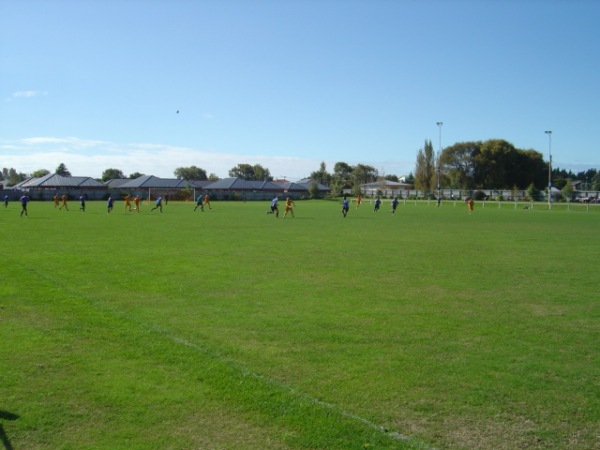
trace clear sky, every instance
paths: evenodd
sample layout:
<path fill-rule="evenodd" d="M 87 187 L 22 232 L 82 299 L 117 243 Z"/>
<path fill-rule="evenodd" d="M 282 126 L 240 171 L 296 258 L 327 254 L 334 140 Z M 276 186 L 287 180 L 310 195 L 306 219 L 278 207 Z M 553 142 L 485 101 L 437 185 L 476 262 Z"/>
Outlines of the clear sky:
<path fill-rule="evenodd" d="M 99 177 L 107 167 L 171 178 L 176 167 L 198 166 L 223 178 L 238 163 L 262 164 L 277 178 L 298 179 L 309 175 L 324 160 L 330 173 L 337 161 L 369 164 L 384 174 L 406 175 L 414 170 L 416 153 L 428 139 L 436 149 L 459 142 L 502 138 L 519 148 L 540 150 L 547 161 L 550 145 L 554 166 L 575 171 L 600 167 L 600 0 L 69 0 L 0 0 L 0 167 L 11 167 L 26 173 L 65 164 L 73 175 Z"/>

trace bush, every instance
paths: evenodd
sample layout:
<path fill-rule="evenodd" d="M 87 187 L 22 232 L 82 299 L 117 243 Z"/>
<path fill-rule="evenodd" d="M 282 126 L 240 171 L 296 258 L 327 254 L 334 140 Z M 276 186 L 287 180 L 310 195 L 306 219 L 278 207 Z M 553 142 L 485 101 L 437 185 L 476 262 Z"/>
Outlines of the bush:
<path fill-rule="evenodd" d="M 484 191 L 478 190 L 473 193 L 473 199 L 479 201 L 484 200 L 488 197 L 487 196 Z"/>

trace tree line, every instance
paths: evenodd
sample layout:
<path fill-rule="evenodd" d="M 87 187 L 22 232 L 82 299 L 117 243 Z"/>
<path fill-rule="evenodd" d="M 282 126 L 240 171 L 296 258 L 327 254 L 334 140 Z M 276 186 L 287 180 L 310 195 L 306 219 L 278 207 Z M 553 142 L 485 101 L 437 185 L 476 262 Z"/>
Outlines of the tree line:
<path fill-rule="evenodd" d="M 467 190 L 480 189 L 525 189 L 532 187 L 541 190 L 547 188 L 549 167 L 542 154 L 536 150 L 515 148 L 511 143 L 501 139 L 482 141 L 461 142 L 445 148 L 439 154 L 435 154 L 431 141 L 425 141 L 424 147 L 418 151 L 415 169 L 415 189 L 427 191 L 443 188 Z M 575 173 L 554 167 L 551 171 L 552 186 L 562 190 L 569 180 L 588 180 L 585 186 L 586 190 L 600 190 L 600 173 L 595 169 Z"/>
<path fill-rule="evenodd" d="M 483 141 L 461 142 L 445 148 L 437 155 L 430 140 L 426 140 L 422 149 L 417 152 L 414 172 L 401 179 L 406 183 L 413 185 L 415 189 L 428 192 L 447 188 L 464 190 L 485 189 L 526 189 L 533 188 L 542 190 L 548 187 L 548 163 L 543 160 L 543 156 L 540 152 L 515 148 L 511 143 L 501 139 Z M 396 174 L 382 175 L 374 167 L 364 164 L 351 165 L 345 162 L 336 162 L 331 173 L 327 171 L 325 162 L 321 162 L 319 169 L 311 173 L 307 178 L 329 187 L 333 196 L 341 195 L 343 190 L 352 190 L 353 194 L 360 193 L 360 185 L 384 180 L 397 181 L 401 180 Z M 558 168 L 552 168 L 552 185 L 558 189 L 569 188 L 573 180 L 585 181 L 583 190 L 600 191 L 600 172 L 595 169 L 575 173 Z M 269 169 L 259 164 L 242 163 L 235 166 L 229 170 L 228 175 L 251 181 L 274 181 Z M 194 165 L 188 167 L 175 168 L 174 175 L 177 179 L 218 181 L 219 177 L 213 173 L 207 174 L 206 170 Z M 11 186 L 32 177 L 42 177 L 52 172 L 42 168 L 30 174 L 18 172 L 13 168 L 3 168 L 0 179 L 6 181 L 6 185 Z M 110 168 L 103 171 L 101 181 L 105 182 L 112 179 L 137 178 L 145 174 L 135 172 L 127 176 L 119 169 Z M 53 171 L 60 176 L 71 176 L 70 172 L 63 162 Z"/>

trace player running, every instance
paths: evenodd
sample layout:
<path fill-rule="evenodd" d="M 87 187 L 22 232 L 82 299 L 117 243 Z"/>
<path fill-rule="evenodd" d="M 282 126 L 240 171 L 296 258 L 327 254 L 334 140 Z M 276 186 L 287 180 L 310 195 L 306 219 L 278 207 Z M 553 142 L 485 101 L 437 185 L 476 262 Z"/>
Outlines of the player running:
<path fill-rule="evenodd" d="M 61 198 L 62 204 L 59 208 L 61 211 L 63 207 L 68 211 L 68 209 L 67 202 L 68 198 L 66 194 L 63 194 Z"/>
<path fill-rule="evenodd" d="M 378 196 L 375 201 L 374 212 L 378 212 L 380 208 L 381 202 L 380 198 Z"/>
<path fill-rule="evenodd" d="M 346 196 L 343 197 L 342 208 L 342 214 L 345 219 L 349 210 L 349 202 Z"/>
<path fill-rule="evenodd" d="M 292 217 L 295 217 L 293 209 L 293 206 L 295 206 L 295 204 L 290 197 L 287 197 L 286 199 L 285 206 L 285 210 L 283 218 L 285 218 L 289 212 L 290 214 L 291 212 Z"/>
<path fill-rule="evenodd" d="M 107 201 L 107 211 L 110 215 L 110 213 L 113 209 L 114 204 L 114 200 L 113 200 L 112 196 L 110 196 Z"/>
<path fill-rule="evenodd" d="M 359 193 L 359 195 L 357 195 L 355 202 L 356 200 L 356 209 L 358 209 L 362 201 L 362 197 Z"/>
<path fill-rule="evenodd" d="M 272 199 L 270 207 L 270 211 L 267 211 L 266 214 L 275 214 L 275 215 L 277 219 L 279 214 L 278 205 L 278 197 L 276 196 Z"/>
<path fill-rule="evenodd" d="M 212 209 L 210 205 L 209 196 L 207 193 L 204 197 L 203 203 L 209 207 L 209 209 Z"/>
<path fill-rule="evenodd" d="M 128 194 L 124 196 L 125 205 L 125 209 L 128 209 L 128 211 L 132 211 L 131 202 L 131 198 Z"/>
<path fill-rule="evenodd" d="M 138 195 L 136 195 L 133 200 L 134 204 L 134 208 L 133 210 L 138 212 L 139 214 L 140 212 L 140 199 Z"/>
<path fill-rule="evenodd" d="M 150 210 L 153 211 L 156 209 L 159 209 L 161 213 L 163 212 L 162 209 L 162 200 L 163 200 L 161 196 L 159 196 L 156 200 L 155 207 Z"/>
<path fill-rule="evenodd" d="M 195 206 L 194 210 L 195 212 L 197 208 L 200 207 L 202 212 L 204 211 L 203 200 L 203 196 L 202 195 L 198 196 L 196 208 Z"/>
<path fill-rule="evenodd" d="M 22 217 L 24 213 L 26 217 L 28 217 L 27 206 L 27 205 L 30 199 L 29 198 L 27 195 L 23 195 L 20 199 L 20 202 L 22 206 L 22 211 L 21 209 L 20 217 Z"/>
<path fill-rule="evenodd" d="M 391 204 L 392 208 L 390 211 L 393 214 L 395 214 L 397 207 L 399 202 L 397 197 L 394 197 Z"/>

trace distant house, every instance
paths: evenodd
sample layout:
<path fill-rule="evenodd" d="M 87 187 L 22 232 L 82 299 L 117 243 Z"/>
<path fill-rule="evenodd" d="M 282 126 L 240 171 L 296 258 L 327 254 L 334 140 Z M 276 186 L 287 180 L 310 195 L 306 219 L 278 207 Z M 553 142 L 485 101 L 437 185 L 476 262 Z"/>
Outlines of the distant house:
<path fill-rule="evenodd" d="M 222 179 L 211 183 L 205 186 L 204 189 L 212 198 L 226 200 L 238 199 L 255 200 L 262 200 L 270 198 L 274 194 L 283 192 L 283 188 L 275 183 L 267 181 L 251 181 L 236 177 Z"/>
<path fill-rule="evenodd" d="M 212 198 L 227 200 L 234 199 L 257 200 L 264 200 L 272 198 L 275 195 L 288 196 L 295 199 L 308 196 L 310 186 L 313 182 L 309 180 L 302 180 L 298 182 L 290 182 L 286 180 L 271 181 L 251 181 L 242 179 L 238 177 L 232 177 L 219 180 L 210 184 L 205 186 L 204 190 L 210 194 Z M 329 192 L 329 188 L 319 184 L 319 188 L 324 195 Z"/>
<path fill-rule="evenodd" d="M 312 185 L 315 183 L 321 195 L 326 195 L 330 193 L 330 189 L 329 187 L 308 178 L 293 182 L 287 182 L 281 183 L 285 191 L 289 192 L 304 193 L 301 195 L 308 195 L 309 192 Z"/>
<path fill-rule="evenodd" d="M 121 178 L 117 179 L 112 179 L 105 182 L 105 185 L 110 189 L 118 189 L 124 184 L 130 181 L 132 179 L 126 178 Z"/>
<path fill-rule="evenodd" d="M 172 178 L 161 178 L 151 175 L 144 175 L 134 179 L 113 179 L 104 183 L 89 177 L 65 177 L 55 174 L 50 174 L 43 177 L 27 179 L 13 188 L 29 192 L 33 199 L 50 200 L 57 193 L 66 194 L 73 198 L 84 195 L 90 200 L 106 199 L 110 194 L 114 199 L 127 195 L 133 196 L 137 195 L 144 200 L 153 199 L 159 196 L 182 200 L 191 200 L 201 194 L 208 194 L 211 198 L 219 200 L 270 200 L 274 195 L 287 196 L 296 199 L 304 197 L 308 197 L 310 189 L 314 182 L 309 179 L 292 182 L 285 180 L 281 180 L 277 182 L 265 181 L 251 181 L 236 177 L 227 178 L 215 181 L 205 180 L 187 180 Z M 327 186 L 317 183 L 318 190 L 324 195 L 328 194 L 330 190 Z"/>
<path fill-rule="evenodd" d="M 34 199 L 51 199 L 56 193 L 65 194 L 70 197 L 77 197 L 84 195 L 89 199 L 100 199 L 104 197 L 107 191 L 107 186 L 103 183 L 90 177 L 66 176 L 55 174 L 48 174 L 42 177 L 38 177 L 30 178 L 14 186 L 14 189 L 28 192 L 29 196 Z"/>
<path fill-rule="evenodd" d="M 402 196 L 402 192 L 412 189 L 412 185 L 406 183 L 396 182 L 388 180 L 382 180 L 377 182 L 362 184 L 360 187 L 361 191 L 365 196 L 370 197 L 374 197 L 378 195 L 386 197 Z"/>
<path fill-rule="evenodd" d="M 151 175 L 144 175 L 137 178 L 128 180 L 118 186 L 119 191 L 131 195 L 139 195 L 140 198 L 149 200 L 157 198 L 159 196 L 171 196 L 174 198 L 180 198 L 183 190 L 189 191 L 194 189 L 194 186 L 188 181 L 182 179 L 172 178 L 161 178 Z"/>

